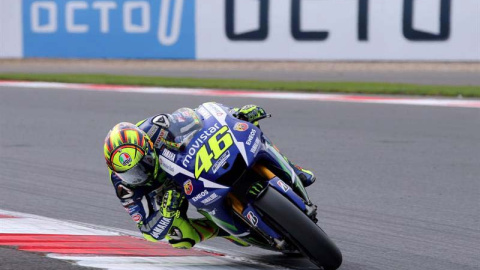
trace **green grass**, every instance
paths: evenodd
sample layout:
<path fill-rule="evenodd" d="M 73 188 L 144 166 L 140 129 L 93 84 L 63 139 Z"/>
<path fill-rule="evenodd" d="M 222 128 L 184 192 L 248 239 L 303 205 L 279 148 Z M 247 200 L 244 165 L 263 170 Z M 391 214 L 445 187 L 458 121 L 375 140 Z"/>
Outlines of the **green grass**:
<path fill-rule="evenodd" d="M 400 95 L 448 96 L 480 97 L 480 86 L 461 86 L 425 85 L 385 83 L 345 82 L 300 81 L 296 82 L 288 81 L 262 81 L 231 79 L 211 79 L 177 78 L 137 76 L 104 75 L 100 74 L 91 75 L 89 74 L 0 74 L 0 80 L 48 81 L 53 82 L 78 83 L 106 84 L 127 85 L 154 86 L 196 88 L 232 89 L 269 90 L 280 91 L 311 92 L 349 93 Z"/>

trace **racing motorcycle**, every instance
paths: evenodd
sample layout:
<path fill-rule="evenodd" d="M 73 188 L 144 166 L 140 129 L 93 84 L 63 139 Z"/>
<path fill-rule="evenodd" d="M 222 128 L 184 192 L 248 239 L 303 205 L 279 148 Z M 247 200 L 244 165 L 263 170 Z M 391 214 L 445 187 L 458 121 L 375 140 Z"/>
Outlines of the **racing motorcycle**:
<path fill-rule="evenodd" d="M 161 167 L 172 176 L 175 184 L 182 188 L 187 199 L 198 211 L 225 231 L 251 245 L 285 253 L 300 252 L 311 260 L 317 266 L 329 270 L 338 268 L 342 262 L 341 252 L 322 229 L 317 225 L 316 206 L 312 204 L 302 183 L 289 164 L 265 136 L 259 128 L 248 122 L 237 119 L 229 112 L 229 108 L 217 103 L 204 103 L 195 110 L 195 122 L 185 130 L 180 131 L 183 138 L 181 148 L 175 155 L 163 153 L 159 154 Z"/>

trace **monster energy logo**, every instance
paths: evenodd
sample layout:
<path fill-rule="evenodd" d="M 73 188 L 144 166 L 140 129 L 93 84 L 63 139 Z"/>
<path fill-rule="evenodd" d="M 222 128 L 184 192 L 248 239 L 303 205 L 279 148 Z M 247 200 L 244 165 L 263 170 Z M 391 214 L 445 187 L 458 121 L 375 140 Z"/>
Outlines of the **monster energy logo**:
<path fill-rule="evenodd" d="M 255 183 L 255 184 L 251 186 L 248 193 L 254 196 L 258 195 L 263 189 L 264 187 L 262 183 Z"/>

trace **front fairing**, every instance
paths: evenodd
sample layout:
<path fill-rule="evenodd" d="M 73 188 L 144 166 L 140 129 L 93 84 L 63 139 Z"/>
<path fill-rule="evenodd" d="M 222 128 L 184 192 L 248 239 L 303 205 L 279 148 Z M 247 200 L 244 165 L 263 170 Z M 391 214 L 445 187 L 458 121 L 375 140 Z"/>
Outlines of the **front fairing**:
<path fill-rule="evenodd" d="M 190 141 L 179 154 L 179 158 L 177 164 L 186 170 L 194 173 L 195 180 L 202 178 L 215 182 L 229 172 L 237 159 L 245 164 L 246 168 L 252 165 L 256 155 L 261 148 L 261 130 L 249 123 L 235 118 L 229 113 L 227 108 L 215 103 L 206 103 L 197 108 L 197 111 L 206 112 L 205 117 L 199 113 L 203 124 L 203 128 L 197 131 Z"/>
<path fill-rule="evenodd" d="M 229 112 L 228 108 L 215 103 L 206 103 L 197 108 L 196 113 L 201 121 L 200 125 L 195 125 L 196 130 L 190 130 L 191 134 L 185 133 L 182 146 L 175 154 L 174 158 L 160 154 L 159 157 L 161 166 L 173 179 L 177 186 L 182 187 L 185 195 L 189 202 L 199 210 L 207 213 L 214 222 L 228 232 L 234 235 L 239 235 L 248 232 L 248 226 L 234 217 L 231 210 L 226 208 L 225 200 L 230 191 L 230 183 L 253 164 L 256 155 L 262 148 L 261 131 L 250 123 L 236 119 Z"/>

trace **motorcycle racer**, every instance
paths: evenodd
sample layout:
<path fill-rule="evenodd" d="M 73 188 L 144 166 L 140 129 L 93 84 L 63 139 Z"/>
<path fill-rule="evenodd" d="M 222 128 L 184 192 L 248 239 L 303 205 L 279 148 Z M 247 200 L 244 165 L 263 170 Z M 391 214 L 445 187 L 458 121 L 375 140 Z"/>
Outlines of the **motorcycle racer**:
<path fill-rule="evenodd" d="M 150 117 L 136 124 L 124 122 L 115 125 L 105 138 L 104 153 L 109 172 L 109 176 L 118 197 L 126 210 L 137 224 L 145 239 L 152 241 L 156 241 L 166 238 L 174 248 L 190 248 L 200 242 L 216 236 L 220 236 L 242 246 L 249 245 L 240 239 L 231 236 L 222 230 L 211 221 L 205 218 L 197 219 L 188 218 L 186 214 L 188 206 L 188 202 L 170 179 L 169 175 L 160 168 L 158 154 L 170 160 L 175 158 L 175 152 L 182 148 L 182 142 L 190 135 L 189 131 L 200 125 L 201 111 L 186 108 L 182 108 L 170 114 L 162 114 Z M 247 105 L 240 108 L 231 108 L 230 113 L 236 118 L 253 123 L 257 126 L 259 120 L 268 117 L 264 109 L 255 105 Z M 290 162 L 305 187 L 311 185 L 315 180 L 313 173 L 295 165 Z"/>

